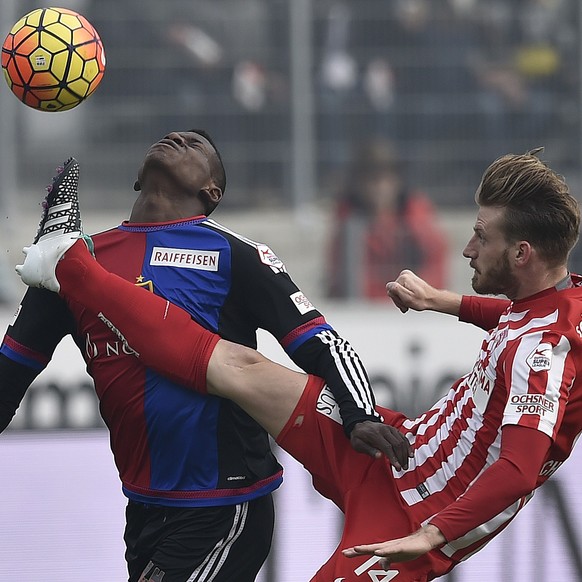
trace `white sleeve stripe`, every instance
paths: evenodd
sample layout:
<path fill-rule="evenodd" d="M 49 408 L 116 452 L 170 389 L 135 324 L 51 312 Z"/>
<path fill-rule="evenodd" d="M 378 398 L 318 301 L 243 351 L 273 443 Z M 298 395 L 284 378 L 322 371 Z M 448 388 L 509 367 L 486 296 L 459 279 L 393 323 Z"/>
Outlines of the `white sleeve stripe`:
<path fill-rule="evenodd" d="M 316 335 L 328 346 L 332 356 L 339 372 L 350 393 L 354 398 L 358 407 L 363 408 L 368 412 L 366 405 L 365 398 L 361 386 L 361 377 L 352 364 L 349 353 L 346 353 L 345 346 L 338 345 L 338 339 L 330 331 L 325 331 Z"/>
<path fill-rule="evenodd" d="M 487 522 L 470 531 L 463 536 L 448 543 L 439 549 L 447 556 L 451 557 L 458 551 L 464 549 L 481 540 L 492 533 L 496 531 L 515 516 L 533 496 L 535 492 L 531 492 L 527 496 L 516 501 L 502 512 L 491 519 Z"/>
<path fill-rule="evenodd" d="M 327 345 L 340 375 L 357 405 L 367 414 L 379 417 L 379 414 L 374 409 L 371 389 L 361 361 L 352 346 L 345 340 L 326 330 L 317 334 L 317 336 L 323 343 Z"/>
<path fill-rule="evenodd" d="M 365 380 L 365 376 L 360 362 L 353 349 L 347 342 L 328 331 L 325 331 L 318 334 L 321 338 L 330 348 L 330 352 L 334 360 L 342 378 L 359 407 L 369 414 L 373 412 L 369 396 L 365 390 L 370 388 Z"/>

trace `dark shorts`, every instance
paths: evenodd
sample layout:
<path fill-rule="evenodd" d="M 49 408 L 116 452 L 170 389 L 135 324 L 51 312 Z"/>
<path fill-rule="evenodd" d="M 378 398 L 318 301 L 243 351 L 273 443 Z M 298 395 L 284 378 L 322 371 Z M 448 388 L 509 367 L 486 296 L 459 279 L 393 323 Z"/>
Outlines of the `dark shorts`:
<path fill-rule="evenodd" d="M 143 572 L 147 572 L 145 579 L 151 582 L 233 582 L 250 582 L 254 581 L 270 550 L 274 526 L 274 512 L 272 495 L 267 495 L 252 501 L 230 506 L 194 508 L 178 508 L 147 505 L 130 501 L 126 509 L 126 527 L 124 536 L 129 576 L 129 582 L 138 582 Z"/>

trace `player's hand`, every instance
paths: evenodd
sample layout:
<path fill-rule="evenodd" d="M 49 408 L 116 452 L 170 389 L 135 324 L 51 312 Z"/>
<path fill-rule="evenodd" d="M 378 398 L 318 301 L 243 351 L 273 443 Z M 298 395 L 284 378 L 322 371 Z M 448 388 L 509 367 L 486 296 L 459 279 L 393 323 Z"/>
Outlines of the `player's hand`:
<path fill-rule="evenodd" d="M 405 314 L 409 309 L 416 311 L 421 311 L 430 310 L 459 317 L 462 301 L 462 295 L 451 291 L 435 288 L 409 270 L 403 270 L 395 281 L 387 282 L 386 287 L 387 293 L 397 307 Z"/>
<path fill-rule="evenodd" d="M 388 295 L 401 312 L 405 313 L 410 309 L 417 311 L 422 311 L 431 308 L 431 299 L 438 291 L 410 270 L 403 270 L 395 281 L 387 282 L 386 287 Z"/>
<path fill-rule="evenodd" d="M 428 524 L 416 532 L 406 537 L 381 543 L 355 546 L 341 551 L 345 556 L 350 558 L 365 555 L 371 555 L 383 557 L 378 565 L 387 571 L 390 567 L 391 563 L 407 561 L 415 559 L 440 546 L 446 542 L 446 540 L 438 528 L 430 524 Z"/>
<path fill-rule="evenodd" d="M 351 433 L 350 438 L 352 446 L 356 451 L 369 455 L 375 458 L 379 458 L 384 454 L 396 469 L 407 469 L 409 460 L 413 455 L 412 449 L 410 443 L 400 431 L 393 427 L 379 422 L 367 421 L 356 424 Z"/>

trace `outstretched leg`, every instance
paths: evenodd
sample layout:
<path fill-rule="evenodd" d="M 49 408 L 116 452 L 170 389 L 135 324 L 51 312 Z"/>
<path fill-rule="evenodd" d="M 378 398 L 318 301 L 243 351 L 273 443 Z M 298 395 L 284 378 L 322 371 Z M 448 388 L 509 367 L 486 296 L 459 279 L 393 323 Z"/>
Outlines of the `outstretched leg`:
<path fill-rule="evenodd" d="M 265 358 L 257 351 L 222 339 L 193 321 L 188 313 L 170 302 L 107 271 L 92 257 L 83 241 L 79 239 L 64 255 L 56 267 L 56 276 L 60 285 L 60 294 L 66 299 L 80 303 L 105 322 L 136 354 L 145 365 L 180 384 L 191 387 L 200 392 L 206 392 L 233 400 L 276 438 L 295 408 L 307 381 L 307 376 L 277 364 Z"/>
<path fill-rule="evenodd" d="M 136 286 L 116 275 L 105 270 L 90 254 L 83 240 L 77 240 L 56 265 L 56 277 L 60 286 L 59 294 L 67 300 L 81 304 L 107 325 L 146 366 L 154 369 L 174 381 L 203 393 L 207 391 L 206 373 L 209 359 L 220 337 L 196 324 L 187 312 L 141 287 Z"/>

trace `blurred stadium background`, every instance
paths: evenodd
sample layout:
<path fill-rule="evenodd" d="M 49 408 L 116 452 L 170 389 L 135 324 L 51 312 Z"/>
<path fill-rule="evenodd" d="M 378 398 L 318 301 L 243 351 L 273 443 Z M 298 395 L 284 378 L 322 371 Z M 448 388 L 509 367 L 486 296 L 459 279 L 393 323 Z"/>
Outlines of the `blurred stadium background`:
<path fill-rule="evenodd" d="M 447 286 L 468 293 L 470 273 L 460 253 L 473 225 L 475 189 L 484 168 L 499 155 L 545 146 L 544 158 L 567 179 L 575 196 L 581 193 L 582 102 L 582 4 L 577 0 L 198 0 L 60 0 L 59 5 L 82 12 L 98 28 L 109 60 L 104 80 L 94 96 L 76 110 L 59 114 L 38 113 L 20 105 L 4 84 L 0 90 L 0 322 L 7 326 L 24 290 L 12 271 L 36 226 L 40 201 L 56 165 L 72 154 L 81 162 L 81 202 L 87 232 L 115 225 L 127 217 L 134 198 L 133 181 L 147 146 L 169 131 L 204 127 L 214 136 L 226 164 L 229 188 L 214 218 L 256 240 L 268 243 L 286 263 L 295 281 L 363 355 L 381 403 L 413 413 L 432 403 L 451 379 L 468 370 L 480 342 L 479 332 L 427 314 L 403 317 L 386 303 L 354 297 L 344 301 L 326 299 L 327 248 L 334 218 L 332 207 L 355 145 L 379 137 L 396 145 L 408 180 L 430 197 L 449 243 Z M 0 440 L 0 515 L 5 526 L 0 537 L 0 557 L 5 577 L 23 582 L 46 580 L 125 579 L 122 542 L 123 502 L 90 385 L 75 349 L 68 343 L 32 389 L 10 429 Z M 449 582 L 582 580 L 582 507 L 574 485 L 582 474 L 574 457 L 501 538 L 448 578 Z M 280 509 L 274 550 L 261 582 L 296 582 L 307 579 L 335 545 L 341 516 L 313 493 L 301 468 L 285 458 L 288 478 L 277 497 Z M 1 0 L 0 31 L 2 38 L 21 15 L 48 2 L 25 0 Z M 286 360 L 268 338 L 261 338 L 262 350 L 276 359 Z M 575 251 L 572 270 L 582 269 Z M 355 279 L 360 265 L 352 264 Z"/>

